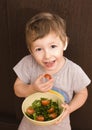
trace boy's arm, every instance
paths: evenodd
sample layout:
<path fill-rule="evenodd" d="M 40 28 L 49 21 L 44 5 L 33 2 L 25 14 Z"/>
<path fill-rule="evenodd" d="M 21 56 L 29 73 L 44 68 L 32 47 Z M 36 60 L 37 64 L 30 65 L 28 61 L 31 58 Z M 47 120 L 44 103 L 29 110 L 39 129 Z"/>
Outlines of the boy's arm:
<path fill-rule="evenodd" d="M 79 108 L 84 104 L 87 99 L 88 95 L 88 91 L 87 88 L 85 88 L 80 91 L 81 92 L 76 93 L 73 99 L 69 104 L 70 108 L 70 113 L 71 113 Z"/>
<path fill-rule="evenodd" d="M 44 75 L 45 74 L 41 75 L 35 80 L 33 84 L 27 84 L 23 82 L 23 81 L 18 78 L 16 80 L 14 84 L 14 91 L 16 95 L 16 96 L 21 97 L 26 97 L 33 93 L 38 92 L 46 92 L 50 90 L 53 86 L 54 80 L 53 78 L 45 82 L 42 81 L 42 80 L 44 76 Z"/>
<path fill-rule="evenodd" d="M 34 87 L 31 87 L 31 85 L 26 84 L 18 78 L 17 78 L 14 84 L 14 91 L 16 95 L 16 96 L 21 97 L 26 97 L 31 94 L 35 92 L 36 91 L 32 88 Z"/>
<path fill-rule="evenodd" d="M 83 89 L 79 92 L 75 94 L 74 98 L 72 100 L 69 104 L 62 104 L 62 107 L 66 108 L 65 109 L 65 111 L 62 116 L 56 123 L 57 124 L 61 122 L 64 118 L 79 108 L 86 102 L 88 95 L 88 93 L 87 88 L 85 88 Z"/>

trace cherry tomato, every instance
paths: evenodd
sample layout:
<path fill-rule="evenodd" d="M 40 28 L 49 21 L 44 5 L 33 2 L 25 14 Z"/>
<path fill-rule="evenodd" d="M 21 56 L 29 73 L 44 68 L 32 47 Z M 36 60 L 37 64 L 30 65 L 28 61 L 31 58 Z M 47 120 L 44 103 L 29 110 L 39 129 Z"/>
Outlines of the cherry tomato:
<path fill-rule="evenodd" d="M 54 108 L 52 106 L 48 111 L 48 113 L 50 113 L 54 112 Z"/>
<path fill-rule="evenodd" d="M 44 121 L 44 116 L 40 115 L 36 117 L 36 120 L 39 121 Z"/>
<path fill-rule="evenodd" d="M 45 99 L 41 101 L 41 104 L 45 106 L 47 106 L 50 102 L 50 100 Z"/>
<path fill-rule="evenodd" d="M 49 80 L 52 78 L 50 74 L 45 74 L 44 77 Z"/>
<path fill-rule="evenodd" d="M 53 118 L 53 119 L 57 117 L 57 113 L 52 113 L 48 115 L 50 116 L 49 117 Z"/>
<path fill-rule="evenodd" d="M 27 108 L 26 112 L 28 112 L 26 113 L 32 115 L 35 111 L 32 107 L 28 107 L 30 108 Z"/>

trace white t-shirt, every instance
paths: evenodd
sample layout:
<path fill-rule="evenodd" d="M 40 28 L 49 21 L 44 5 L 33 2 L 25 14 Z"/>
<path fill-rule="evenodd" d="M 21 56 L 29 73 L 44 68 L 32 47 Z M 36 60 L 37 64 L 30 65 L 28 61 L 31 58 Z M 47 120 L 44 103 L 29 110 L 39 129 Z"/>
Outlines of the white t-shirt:
<path fill-rule="evenodd" d="M 75 93 L 78 92 L 89 85 L 91 81 L 90 80 L 89 78 L 82 69 L 81 67 L 70 60 L 66 58 L 65 57 L 66 61 L 64 65 L 61 69 L 60 71 L 53 75 L 54 79 L 55 79 L 54 86 L 55 88 L 63 90 L 67 95 L 66 99 L 66 101 L 68 97 L 68 101 L 66 102 L 70 102 L 72 99 L 74 91 Z M 44 73 L 44 71 L 40 65 L 39 67 L 39 65 L 31 55 L 27 55 L 13 68 L 18 77 L 25 83 L 29 84 L 30 83 L 34 82 L 39 75 Z M 48 130 L 71 130 L 70 122 L 69 117 L 67 117 L 60 123 L 56 125 L 48 126 L 38 126 L 31 124 L 24 116 L 21 122 L 18 130 Z"/>

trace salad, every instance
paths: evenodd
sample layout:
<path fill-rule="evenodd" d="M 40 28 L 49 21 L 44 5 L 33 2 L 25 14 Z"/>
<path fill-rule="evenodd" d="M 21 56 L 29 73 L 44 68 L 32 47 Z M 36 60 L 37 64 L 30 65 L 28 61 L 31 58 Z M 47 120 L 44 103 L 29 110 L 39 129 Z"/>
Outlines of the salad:
<path fill-rule="evenodd" d="M 32 104 L 32 105 L 27 108 L 25 114 L 30 118 L 34 120 L 41 121 L 48 121 L 54 119 L 60 115 L 63 110 L 62 106 L 60 109 L 58 104 L 59 103 L 51 100 L 53 99 L 42 98 L 38 99 L 40 100 L 35 100 Z"/>

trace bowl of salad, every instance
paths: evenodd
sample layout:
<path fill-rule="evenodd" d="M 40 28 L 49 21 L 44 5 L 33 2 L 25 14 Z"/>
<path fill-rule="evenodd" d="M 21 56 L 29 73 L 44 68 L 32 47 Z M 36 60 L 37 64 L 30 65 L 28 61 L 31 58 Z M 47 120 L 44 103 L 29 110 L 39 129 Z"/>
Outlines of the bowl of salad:
<path fill-rule="evenodd" d="M 43 93 L 39 92 L 38 92 L 36 93 L 35 93 L 31 95 L 26 98 L 25 99 L 22 104 L 22 111 L 25 117 L 31 122 L 37 125 L 39 125 L 43 126 L 55 124 L 55 123 L 62 115 L 64 111 L 64 109 L 65 108 L 61 107 L 61 105 L 64 101 L 64 100 L 63 96 L 59 96 L 50 92 Z"/>

